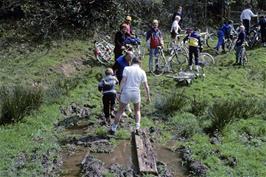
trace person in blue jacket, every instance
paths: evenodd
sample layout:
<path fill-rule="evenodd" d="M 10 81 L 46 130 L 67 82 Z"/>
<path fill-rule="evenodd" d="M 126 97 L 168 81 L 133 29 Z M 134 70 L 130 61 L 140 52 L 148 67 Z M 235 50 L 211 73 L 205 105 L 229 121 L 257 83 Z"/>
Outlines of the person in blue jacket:
<path fill-rule="evenodd" d="M 123 71 L 125 67 L 130 65 L 131 63 L 131 61 L 134 55 L 132 51 L 127 51 L 125 55 L 120 55 L 122 56 L 118 57 L 114 64 L 112 68 L 119 82 L 119 85 L 122 79 L 122 77 Z"/>
<path fill-rule="evenodd" d="M 219 52 L 221 45 L 222 47 L 223 52 L 225 52 L 225 48 L 224 37 L 225 37 L 224 30 L 223 26 L 219 28 L 217 32 L 218 40 L 217 44 L 215 48 L 217 51 L 218 52 Z"/>

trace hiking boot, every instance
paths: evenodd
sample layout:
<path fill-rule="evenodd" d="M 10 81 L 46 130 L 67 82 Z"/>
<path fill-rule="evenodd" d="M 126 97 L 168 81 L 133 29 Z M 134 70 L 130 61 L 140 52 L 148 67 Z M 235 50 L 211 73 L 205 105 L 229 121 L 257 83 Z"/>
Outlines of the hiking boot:
<path fill-rule="evenodd" d="M 111 135 L 115 135 L 116 131 L 114 131 L 111 129 L 109 129 L 108 133 Z"/>
<path fill-rule="evenodd" d="M 113 110 L 110 115 L 111 115 L 111 118 L 115 118 L 115 114 Z"/>
<path fill-rule="evenodd" d="M 135 131 L 135 135 L 141 136 L 140 135 L 140 129 L 136 129 Z"/>

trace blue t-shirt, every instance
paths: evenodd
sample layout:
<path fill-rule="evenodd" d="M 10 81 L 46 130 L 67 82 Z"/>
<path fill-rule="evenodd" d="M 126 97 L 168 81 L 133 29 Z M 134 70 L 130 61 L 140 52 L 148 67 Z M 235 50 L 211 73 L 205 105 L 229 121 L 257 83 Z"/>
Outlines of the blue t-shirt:
<path fill-rule="evenodd" d="M 118 57 L 113 67 L 114 72 L 115 71 L 117 79 L 119 80 L 120 83 L 122 79 L 122 77 L 123 71 L 126 66 L 129 66 L 129 64 L 124 55 L 123 55 L 119 57 Z"/>

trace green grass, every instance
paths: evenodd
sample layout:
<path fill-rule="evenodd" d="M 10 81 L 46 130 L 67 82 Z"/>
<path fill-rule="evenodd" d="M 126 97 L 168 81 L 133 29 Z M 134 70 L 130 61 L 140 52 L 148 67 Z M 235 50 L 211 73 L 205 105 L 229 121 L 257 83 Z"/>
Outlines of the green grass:
<path fill-rule="evenodd" d="M 164 76 L 158 77 L 147 74 L 152 96 L 152 104 L 142 103 L 142 118 L 141 126 L 145 128 L 155 127 L 160 129 L 159 137 L 155 139 L 158 143 L 165 143 L 177 135 L 186 136 L 186 141 L 182 142 L 177 141 L 176 145 L 184 145 L 191 148 L 193 158 L 202 162 L 209 167 L 208 176 L 212 177 L 231 176 L 265 176 L 266 147 L 265 143 L 266 131 L 265 115 L 248 113 L 245 118 L 239 118 L 229 124 L 220 132 L 221 140 L 220 144 L 211 144 L 209 135 L 205 134 L 205 128 L 211 126 L 211 121 L 208 111 L 215 101 L 220 99 L 229 100 L 241 100 L 252 97 L 256 100 L 260 100 L 266 97 L 266 87 L 265 60 L 266 52 L 264 48 L 248 51 L 249 63 L 245 68 L 233 67 L 234 59 L 234 54 L 227 54 L 216 57 L 217 63 L 214 67 L 206 68 L 206 79 L 196 79 L 190 87 L 179 87 L 175 81 Z M 34 174 L 41 176 L 43 169 L 41 163 L 41 157 L 49 150 L 55 149 L 51 155 L 52 159 L 60 149 L 59 141 L 62 132 L 57 132 L 53 126 L 60 118 L 59 106 L 68 106 L 72 101 L 81 104 L 87 104 L 96 106 L 87 122 L 95 122 L 102 110 L 101 93 L 97 91 L 98 80 L 104 71 L 104 67 L 93 66 L 93 68 L 87 68 L 88 71 L 83 71 L 70 78 L 70 83 L 62 86 L 69 88 L 66 94 L 59 94 L 55 101 L 47 101 L 36 111 L 18 123 L 0 127 L 0 151 L 0 176 L 17 176 L 15 159 L 22 153 L 31 154 L 37 153 L 37 161 L 27 163 L 20 171 L 21 176 L 30 176 Z M 69 41 L 53 49 L 46 55 L 37 50 L 27 55 L 15 54 L 5 60 L 0 60 L 1 71 L 0 76 L 1 80 L 0 85 L 7 83 L 31 83 L 35 81 L 40 81 L 50 88 L 59 80 L 63 78 L 62 74 L 49 71 L 49 68 L 56 68 L 62 63 L 86 55 L 88 46 L 86 41 Z M 178 105 L 173 101 L 174 107 L 170 106 L 171 114 L 161 113 L 168 110 L 155 109 L 155 101 L 160 98 L 171 98 L 178 93 L 183 93 L 184 89 L 184 97 L 189 98 L 184 106 Z M 120 139 L 127 139 L 131 136 L 129 130 L 119 128 L 116 137 L 111 140 L 114 144 Z M 234 158 L 238 161 L 236 167 L 230 167 L 222 157 Z M 88 133 L 106 135 L 106 129 L 100 126 Z M 143 61 L 142 67 L 147 70 L 148 56 Z M 263 108 L 264 103 L 260 103 L 259 107 Z M 195 96 L 198 101 L 193 103 Z M 51 95 L 56 94 L 53 89 Z M 80 80 L 76 84 L 75 79 Z"/>

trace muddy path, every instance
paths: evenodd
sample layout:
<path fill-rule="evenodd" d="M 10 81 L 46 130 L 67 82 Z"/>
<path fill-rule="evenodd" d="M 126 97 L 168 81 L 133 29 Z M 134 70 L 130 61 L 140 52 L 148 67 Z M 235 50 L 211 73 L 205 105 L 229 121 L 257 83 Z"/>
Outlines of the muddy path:
<path fill-rule="evenodd" d="M 123 140 L 116 139 L 107 135 L 100 136 L 91 134 L 97 127 L 102 126 L 106 129 L 108 128 L 102 124 L 101 116 L 99 116 L 99 120 L 93 124 L 88 122 L 89 116 L 90 115 L 86 114 L 85 119 L 80 116 L 80 112 L 84 111 L 82 107 L 76 108 L 79 105 L 70 105 L 70 109 L 63 112 L 71 112 L 71 114 L 65 116 L 67 121 L 63 121 L 58 124 L 65 127 L 63 131 L 70 137 L 61 142 L 62 146 L 62 155 L 63 161 L 61 177 L 96 176 L 106 176 L 110 175 L 117 176 L 142 176 L 138 174 L 138 167 L 135 147 L 131 136 L 129 139 Z M 181 166 L 181 160 L 178 153 L 171 151 L 167 145 L 161 145 L 155 142 L 152 145 L 156 155 L 159 175 L 157 176 L 166 177 L 184 177 L 185 171 L 184 167 Z M 131 118 L 126 118 L 124 123 L 121 124 L 125 127 L 130 127 Z M 73 112 L 73 106 L 77 113 Z M 68 117 L 72 119 L 69 121 Z"/>

